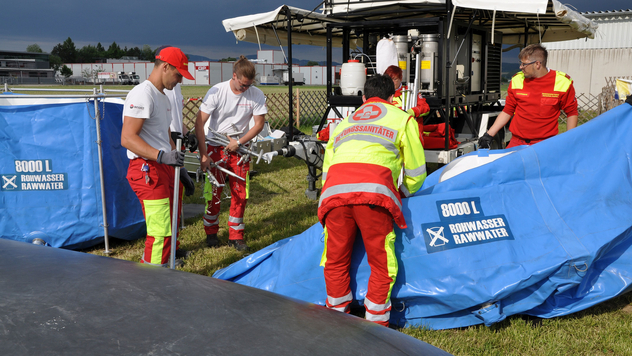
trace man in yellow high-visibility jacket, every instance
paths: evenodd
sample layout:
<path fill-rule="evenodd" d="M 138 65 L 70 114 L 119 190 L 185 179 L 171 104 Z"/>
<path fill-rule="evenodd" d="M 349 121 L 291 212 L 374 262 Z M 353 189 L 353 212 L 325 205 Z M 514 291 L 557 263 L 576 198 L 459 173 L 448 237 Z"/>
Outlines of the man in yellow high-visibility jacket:
<path fill-rule="evenodd" d="M 364 90 L 364 104 L 336 127 L 327 145 L 323 167 L 323 187 L 318 210 L 319 219 L 325 228 L 325 248 L 322 261 L 327 289 L 327 307 L 349 313 L 349 305 L 352 301 L 349 270 L 352 250 L 357 230 L 361 232 L 371 270 L 365 301 L 366 319 L 385 326 L 389 325 L 391 304 L 390 297 L 397 273 L 398 266 L 394 248 L 395 235 L 393 221 L 401 228 L 407 227 L 401 208 L 401 196 L 407 197 L 419 190 L 426 177 L 425 155 L 419 137 L 418 127 L 414 118 L 393 105 L 394 86 L 391 77 L 380 75 L 367 80 Z M 398 188 L 398 180 L 403 167 L 404 176 L 402 185 Z"/>

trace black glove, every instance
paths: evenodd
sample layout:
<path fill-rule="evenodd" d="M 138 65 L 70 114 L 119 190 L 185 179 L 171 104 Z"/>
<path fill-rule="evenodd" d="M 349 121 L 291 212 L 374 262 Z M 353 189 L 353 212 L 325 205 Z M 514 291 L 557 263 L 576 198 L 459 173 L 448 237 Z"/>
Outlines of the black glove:
<path fill-rule="evenodd" d="M 185 139 L 183 135 L 179 132 L 171 132 L 171 138 L 175 144 L 177 143 L 177 139 L 181 139 L 183 144 L 185 140 Z"/>
<path fill-rule="evenodd" d="M 190 152 L 194 152 L 197 150 L 198 146 L 198 140 L 194 132 L 190 131 L 189 131 L 185 137 L 186 145 Z"/>
<path fill-rule="evenodd" d="M 195 188 L 194 182 L 188 174 L 188 171 L 183 166 L 180 170 L 180 180 L 184 187 L 185 193 L 186 196 L 190 196 L 194 194 Z"/>
<path fill-rule="evenodd" d="M 493 137 L 491 136 L 486 132 L 483 136 L 479 138 L 478 143 L 479 148 L 490 148 L 490 145 L 493 140 Z"/>
<path fill-rule="evenodd" d="M 185 158 L 184 152 L 180 152 L 173 150 L 169 152 L 165 152 L 160 149 L 157 159 L 157 163 L 167 164 L 173 166 L 184 166 L 184 156 Z"/>

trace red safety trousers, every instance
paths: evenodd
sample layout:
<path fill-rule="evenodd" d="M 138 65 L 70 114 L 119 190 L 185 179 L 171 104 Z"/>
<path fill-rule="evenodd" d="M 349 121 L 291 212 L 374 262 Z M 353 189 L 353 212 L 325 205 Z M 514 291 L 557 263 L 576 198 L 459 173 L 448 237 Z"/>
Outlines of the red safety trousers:
<path fill-rule="evenodd" d="M 207 150 L 210 154 L 212 161 L 245 179 L 245 181 L 232 177 L 227 179 L 227 175 L 216 168 L 211 168 L 211 172 L 217 179 L 220 183 L 229 182 L 231 194 L 231 202 L 228 221 L 229 235 L 229 240 L 239 240 L 244 238 L 244 223 L 243 219 L 248 195 L 248 174 L 250 167 L 249 161 L 237 164 L 242 156 L 235 153 L 226 153 L 223 146 L 215 146 L 207 145 Z M 218 221 L 220 210 L 221 194 L 224 187 L 213 187 L 207 179 L 204 189 L 204 196 L 206 200 L 207 207 L 203 218 L 204 227 L 206 235 L 213 234 L 217 234 L 219 227 Z"/>
<path fill-rule="evenodd" d="M 522 145 L 532 145 L 536 143 L 540 142 L 546 139 L 538 139 L 530 140 L 521 138 L 515 135 L 512 135 L 512 137 L 508 144 L 507 144 L 506 148 L 509 148 Z"/>
<path fill-rule="evenodd" d="M 382 207 L 361 204 L 336 207 L 329 212 L 325 219 L 325 256 L 324 273 L 327 292 L 327 307 L 344 312 L 349 313 L 349 305 L 352 301 L 352 293 L 350 287 L 350 266 L 353 247 L 357 231 L 359 228 L 364 243 L 371 272 L 368 283 L 367 293 L 364 302 L 366 310 L 365 319 L 388 327 L 391 307 L 390 297 L 397 273 L 397 262 L 394 252 L 395 234 L 393 228 L 393 218 L 389 211 Z"/>
<path fill-rule="evenodd" d="M 153 161 L 137 158 L 130 161 L 127 176 L 129 184 L 138 197 L 141 204 L 147 227 L 147 234 L 141 263 L 168 267 L 171 250 L 172 218 L 175 167 Z M 181 197 L 183 188 L 181 184 L 178 191 Z M 179 211 L 183 200 L 179 199 Z"/>

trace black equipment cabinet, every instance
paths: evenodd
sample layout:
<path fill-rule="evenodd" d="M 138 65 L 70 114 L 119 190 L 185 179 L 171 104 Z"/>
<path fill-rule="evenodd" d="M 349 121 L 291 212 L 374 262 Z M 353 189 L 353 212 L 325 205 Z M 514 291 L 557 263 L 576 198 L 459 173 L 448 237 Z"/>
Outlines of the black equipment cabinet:
<path fill-rule="evenodd" d="M 340 18 L 338 22 L 326 23 L 327 37 L 327 92 L 328 108 L 320 123 L 319 130 L 323 127 L 332 111 L 340 118 L 344 118 L 336 108 L 341 106 L 358 107 L 362 104 L 361 97 L 340 95 L 336 93 L 336 88 L 332 71 L 333 62 L 332 37 L 334 33 L 342 35 L 343 63 L 351 59 L 351 41 L 356 38 L 356 43 L 361 43 L 362 62 L 369 64 L 367 71 L 368 76 L 375 75 L 374 60 L 377 40 L 390 35 L 397 36 L 409 36 L 409 30 L 417 31 L 418 37 L 409 42 L 409 50 L 419 51 L 420 38 L 425 35 L 432 35 L 438 43 L 436 57 L 432 59 L 434 75 L 432 86 L 432 90 L 422 87 L 420 92 L 426 99 L 431 109 L 431 114 L 424 118 L 424 124 L 446 124 L 445 132 L 449 132 L 450 127 L 454 130 L 458 141 L 469 147 L 444 156 L 439 163 L 448 163 L 452 158 L 476 149 L 475 143 L 480 132 L 480 118 L 482 113 L 502 109 L 496 104 L 501 97 L 501 45 L 502 35 L 496 32 L 493 37 L 490 28 L 474 24 L 478 17 L 478 12 L 473 12 L 469 22 L 451 21 L 452 3 L 448 0 L 445 7 L 442 5 L 423 9 L 397 10 L 398 17 L 393 14 L 389 18 L 372 20 L 375 16 L 375 12 L 353 12 L 329 16 Z M 404 78 L 404 82 L 413 83 L 415 71 L 411 69 L 409 77 Z M 446 135 L 444 151 L 450 151 L 449 135 Z M 414 55 L 410 55 L 410 68 L 417 66 Z M 380 17 L 387 17 L 389 13 L 385 12 Z"/>

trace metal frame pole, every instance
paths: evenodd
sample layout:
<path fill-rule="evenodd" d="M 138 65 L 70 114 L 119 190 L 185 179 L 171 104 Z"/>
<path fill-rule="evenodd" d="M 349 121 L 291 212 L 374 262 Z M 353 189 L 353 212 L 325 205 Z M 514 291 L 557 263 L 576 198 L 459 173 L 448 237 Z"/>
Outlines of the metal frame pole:
<path fill-rule="evenodd" d="M 175 166 L 174 183 L 174 190 L 172 210 L 172 226 L 170 260 L 170 268 L 175 270 L 175 262 L 176 242 L 178 229 L 179 201 L 180 170 L 181 167 Z M 177 152 L 181 152 L 181 139 L 176 139 L 176 146 Z"/>
<path fill-rule="evenodd" d="M 326 94 L 327 98 L 328 103 L 329 99 L 332 94 L 333 82 L 333 76 L 332 69 L 333 65 L 332 36 L 332 28 L 330 24 L 325 24 L 326 28 L 327 46 L 326 53 L 327 77 L 326 75 L 327 81 L 327 92 Z M 344 37 L 343 39 L 343 47 L 344 45 Z M 343 57 L 345 56 L 343 51 Z"/>
<path fill-rule="evenodd" d="M 109 245 L 108 225 L 107 218 L 106 201 L 104 179 L 103 159 L 102 148 L 102 144 L 100 124 L 101 116 L 98 105 L 99 101 L 97 97 L 94 98 L 96 127 L 97 139 L 96 143 L 97 143 L 98 158 L 100 179 L 100 185 L 102 201 L 103 220 L 104 240 L 105 245 L 105 249 L 104 254 L 110 254 Z M 93 91 L 93 95 L 96 95 L 96 87 Z M 105 105 L 105 101 L 103 101 L 103 105 Z"/>
<path fill-rule="evenodd" d="M 286 13 L 287 22 L 288 58 L 288 71 L 289 81 L 288 85 L 289 89 L 289 133 L 288 142 L 293 140 L 294 132 L 293 98 L 293 94 L 292 90 L 293 86 L 292 53 L 292 20 L 291 9 L 287 6 L 285 7 Z"/>

